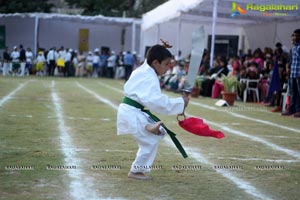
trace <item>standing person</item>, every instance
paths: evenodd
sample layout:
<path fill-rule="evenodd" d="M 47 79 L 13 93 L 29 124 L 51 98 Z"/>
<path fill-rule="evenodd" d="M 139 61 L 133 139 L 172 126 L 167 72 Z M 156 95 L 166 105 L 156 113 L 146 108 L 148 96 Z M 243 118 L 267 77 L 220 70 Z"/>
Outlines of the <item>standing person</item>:
<path fill-rule="evenodd" d="M 17 46 L 14 46 L 14 49 L 12 53 L 11 52 L 12 66 L 12 75 L 14 76 L 18 75 L 20 67 L 20 54 L 17 48 Z"/>
<path fill-rule="evenodd" d="M 64 73 L 65 69 L 65 61 L 66 53 L 67 53 L 65 49 L 64 50 L 64 46 L 61 46 L 58 52 L 56 62 L 56 72 L 53 73 L 56 74 L 60 74 Z"/>
<path fill-rule="evenodd" d="M 54 72 L 56 67 L 56 47 L 54 47 L 50 49 L 47 55 L 48 69 L 48 75 L 50 76 L 54 76 Z"/>
<path fill-rule="evenodd" d="M 181 50 L 178 50 L 178 54 L 175 56 L 175 60 L 178 62 L 180 62 L 185 59 L 183 58 Z"/>
<path fill-rule="evenodd" d="M 77 63 L 76 72 L 76 76 L 78 77 L 82 77 L 83 75 L 83 70 L 85 67 L 85 60 L 86 60 L 85 56 L 82 51 L 80 51 L 77 57 L 78 65 Z"/>
<path fill-rule="evenodd" d="M 292 115 L 297 118 L 299 118 L 300 116 L 300 29 L 296 29 L 293 33 L 292 36 L 292 40 L 293 46 L 291 50 L 290 61 L 289 69 L 290 73 L 289 80 L 290 102 L 290 106 L 288 110 L 286 112 L 282 113 L 283 116 L 287 116 Z"/>
<path fill-rule="evenodd" d="M 116 56 L 114 51 L 112 51 L 111 50 L 110 55 L 107 60 L 107 77 L 109 78 L 113 78 L 114 76 L 114 72 L 116 64 Z"/>
<path fill-rule="evenodd" d="M 108 60 L 107 60 L 109 56 L 107 51 L 109 50 L 103 49 L 100 56 L 100 65 L 99 72 L 101 77 L 107 77 L 107 68 Z"/>
<path fill-rule="evenodd" d="M 68 77 L 71 76 L 72 65 L 71 61 L 72 63 L 72 51 L 74 50 L 70 49 L 67 48 L 66 51 L 67 49 L 67 53 L 65 55 L 64 59 L 65 63 L 64 72 L 64 77 Z"/>
<path fill-rule="evenodd" d="M 117 127 L 118 135 L 128 134 L 132 134 L 138 144 L 139 148 L 135 159 L 128 174 L 129 178 L 144 180 L 149 180 L 150 178 L 143 173 L 145 172 L 149 172 L 156 156 L 158 146 L 158 142 L 162 139 L 166 130 L 168 131 L 165 126 L 160 126 L 162 122 L 155 122 L 155 117 L 151 114 L 143 109 L 144 106 L 157 113 L 167 115 L 175 115 L 183 113 L 185 108 L 187 105 L 189 100 L 187 96 L 175 98 L 170 98 L 162 93 L 160 87 L 159 76 L 163 75 L 167 70 L 172 57 L 171 53 L 163 45 L 155 45 L 148 50 L 146 61 L 132 73 L 130 77 L 124 86 L 124 92 L 125 96 L 118 109 L 117 120 Z"/>
<path fill-rule="evenodd" d="M 126 82 L 129 78 L 133 70 L 133 67 L 135 63 L 134 57 L 131 53 L 130 51 L 127 51 L 126 55 L 124 57 L 125 74 L 125 80 Z"/>
<path fill-rule="evenodd" d="M 118 57 L 117 55 L 116 63 L 117 67 L 116 65 L 115 78 L 115 79 L 119 79 L 124 77 L 125 72 L 123 58 L 123 53 L 121 52 L 120 51 Z"/>
<path fill-rule="evenodd" d="M 98 74 L 99 68 L 100 63 L 99 50 L 97 47 L 94 51 L 93 60 L 93 68 L 92 77 L 94 78 L 98 78 Z"/>
<path fill-rule="evenodd" d="M 43 76 L 44 74 L 44 67 L 46 59 L 45 59 L 43 51 L 39 51 L 38 54 L 37 58 L 36 59 L 36 76 Z"/>
<path fill-rule="evenodd" d="M 10 67 L 10 62 L 11 60 L 8 47 L 6 47 L 4 52 L 3 53 L 3 76 L 9 75 Z"/>
<path fill-rule="evenodd" d="M 86 58 L 86 65 L 87 63 L 86 69 L 87 77 L 91 77 L 92 76 L 93 68 L 93 56 L 91 51 L 89 51 L 88 56 Z"/>
<path fill-rule="evenodd" d="M 24 76 L 25 72 L 26 60 L 26 52 L 23 48 L 23 47 L 22 43 L 19 47 L 20 49 L 20 67 L 21 71 L 20 72 L 20 76 Z"/>
<path fill-rule="evenodd" d="M 25 73 L 25 75 L 29 76 L 29 75 L 31 71 L 33 58 L 33 54 L 30 48 L 27 48 L 27 51 L 25 52 L 26 58 Z"/>

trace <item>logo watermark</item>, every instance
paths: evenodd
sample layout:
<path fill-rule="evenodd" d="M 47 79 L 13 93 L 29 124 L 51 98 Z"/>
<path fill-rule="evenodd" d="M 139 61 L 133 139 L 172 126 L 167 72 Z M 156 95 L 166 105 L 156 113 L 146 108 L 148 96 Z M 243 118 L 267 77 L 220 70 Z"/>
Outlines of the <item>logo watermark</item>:
<path fill-rule="evenodd" d="M 299 12 L 299 7 L 298 3 L 292 4 L 281 4 L 283 3 L 277 4 L 259 4 L 247 3 L 245 8 L 242 8 L 239 3 L 233 2 L 232 3 L 231 13 L 230 17 L 235 17 L 239 15 L 244 15 L 249 11 L 257 11 L 259 15 L 268 17 L 269 16 L 292 16 L 299 15 L 298 10 Z"/>

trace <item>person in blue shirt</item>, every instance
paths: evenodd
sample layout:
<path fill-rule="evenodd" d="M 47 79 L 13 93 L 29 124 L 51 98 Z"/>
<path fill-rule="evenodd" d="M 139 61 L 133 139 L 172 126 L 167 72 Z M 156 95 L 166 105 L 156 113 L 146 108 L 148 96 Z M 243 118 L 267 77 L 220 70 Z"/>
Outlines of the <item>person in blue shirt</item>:
<path fill-rule="evenodd" d="M 282 113 L 283 116 L 287 116 L 292 115 L 297 118 L 300 118 L 300 29 L 296 29 L 293 33 L 292 36 L 292 40 L 293 46 L 291 50 L 289 69 L 290 73 L 289 80 L 290 103 L 290 107 L 289 108 L 286 112 Z"/>
<path fill-rule="evenodd" d="M 132 55 L 130 51 L 127 51 L 127 52 L 124 57 L 125 74 L 125 81 L 127 81 L 128 80 L 130 76 L 132 71 L 133 71 L 133 67 L 135 62 L 134 56 Z"/>
<path fill-rule="evenodd" d="M 103 50 L 102 51 L 102 52 L 100 56 L 100 62 L 101 60 L 100 67 L 100 76 L 105 77 L 107 76 L 107 64 L 108 64 L 107 60 L 109 56 L 107 50 L 105 49 Z"/>

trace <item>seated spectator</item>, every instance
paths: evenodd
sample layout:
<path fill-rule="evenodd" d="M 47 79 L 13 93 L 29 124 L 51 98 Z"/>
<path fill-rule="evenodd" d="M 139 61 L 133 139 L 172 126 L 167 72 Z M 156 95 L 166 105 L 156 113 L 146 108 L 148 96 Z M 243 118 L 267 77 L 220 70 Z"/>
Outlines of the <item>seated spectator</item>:
<path fill-rule="evenodd" d="M 201 88 L 203 89 L 201 90 L 207 90 L 203 93 L 206 94 L 210 95 L 210 97 L 217 98 L 222 90 L 222 86 L 221 89 L 219 86 L 222 84 L 220 80 L 218 80 L 219 77 L 220 79 L 223 73 L 226 77 L 227 76 L 229 71 L 227 67 L 227 62 L 225 58 L 221 56 L 217 58 L 217 60 L 219 64 L 220 65 L 212 69 L 210 73 L 212 75 L 201 84 L 205 86 Z M 214 83 L 216 87 L 214 88 Z M 206 89 L 205 87 L 206 85 Z M 215 91 L 213 90 L 215 89 Z"/>
<path fill-rule="evenodd" d="M 247 68 L 243 68 L 243 70 L 244 70 L 242 75 L 241 78 L 248 79 L 259 79 L 258 64 L 256 62 L 252 62 L 248 64 Z M 258 87 L 257 83 L 253 82 L 248 84 L 249 87 L 254 88 Z M 246 87 L 246 83 L 242 83 L 241 87 L 243 92 Z M 252 102 L 255 99 L 251 99 Z"/>
<path fill-rule="evenodd" d="M 161 88 L 165 88 L 168 85 L 171 78 L 171 77 L 175 75 L 174 73 L 173 75 L 173 69 L 175 65 L 175 61 L 176 60 L 172 59 L 169 65 L 169 69 L 167 71 L 161 78 Z"/>
<path fill-rule="evenodd" d="M 174 74 L 170 79 L 168 84 L 165 88 L 167 89 L 165 90 L 177 91 L 179 88 L 179 83 L 182 77 L 186 75 L 186 72 L 184 68 L 184 62 L 179 62 L 179 64 L 174 66 L 172 74 Z"/>

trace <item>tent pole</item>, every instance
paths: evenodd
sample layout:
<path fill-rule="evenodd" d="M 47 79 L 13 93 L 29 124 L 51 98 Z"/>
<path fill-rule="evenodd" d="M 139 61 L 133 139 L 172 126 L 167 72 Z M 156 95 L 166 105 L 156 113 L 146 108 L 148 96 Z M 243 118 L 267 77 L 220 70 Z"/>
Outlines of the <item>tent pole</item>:
<path fill-rule="evenodd" d="M 132 28 L 132 37 L 131 50 L 132 52 L 136 51 L 135 47 L 136 45 L 135 41 L 136 37 L 136 25 L 134 20 L 133 19 Z"/>
<path fill-rule="evenodd" d="M 156 40 L 158 44 L 159 42 L 160 44 L 160 24 L 157 24 Z"/>
<path fill-rule="evenodd" d="M 213 15 L 212 30 L 211 46 L 210 59 L 210 68 L 214 67 L 213 66 L 214 53 L 215 41 L 215 27 L 217 18 L 217 14 L 218 0 L 214 0 Z"/>
<path fill-rule="evenodd" d="M 38 32 L 39 18 L 38 16 L 35 16 L 35 22 L 34 37 L 34 49 L 33 51 L 35 56 L 37 55 L 38 47 Z"/>
<path fill-rule="evenodd" d="M 176 44 L 177 48 L 175 49 L 177 50 L 176 55 L 178 54 L 179 50 L 181 50 L 180 42 L 181 34 L 181 27 L 182 23 L 181 25 L 182 20 L 181 19 L 181 14 L 178 19 L 177 35 L 176 41 L 177 39 Z"/>
<path fill-rule="evenodd" d="M 144 48 L 145 50 L 144 39 L 144 31 L 141 30 L 140 33 L 140 41 L 139 52 L 139 56 L 140 54 L 141 58 L 145 58 L 144 54 L 145 56 Z"/>

